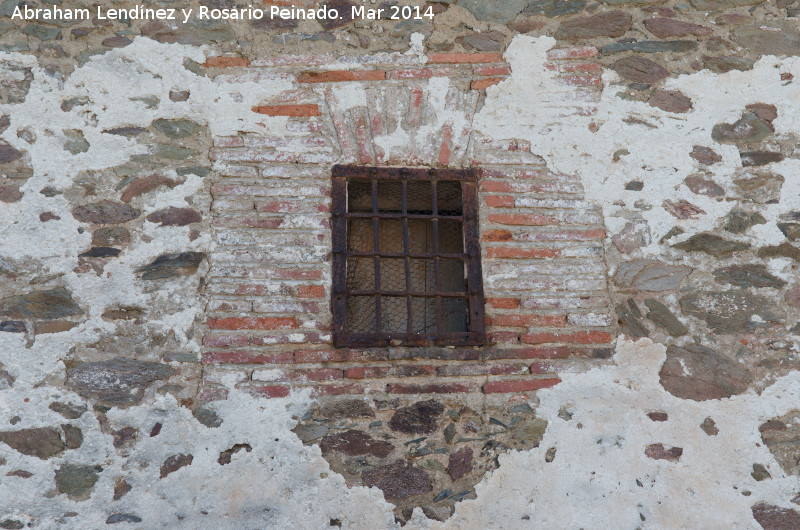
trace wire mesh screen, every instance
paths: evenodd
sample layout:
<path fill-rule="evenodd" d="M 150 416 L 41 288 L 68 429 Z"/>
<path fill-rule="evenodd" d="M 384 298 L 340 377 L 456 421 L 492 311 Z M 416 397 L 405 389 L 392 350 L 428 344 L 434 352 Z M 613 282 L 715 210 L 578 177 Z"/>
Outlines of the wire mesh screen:
<path fill-rule="evenodd" d="M 339 178 L 334 174 L 334 247 L 334 259 L 335 327 L 339 337 L 338 343 L 357 344 L 384 344 L 399 341 L 404 344 L 424 345 L 432 342 L 479 343 L 483 336 L 482 290 L 480 284 L 480 266 L 477 250 L 477 223 L 476 214 L 475 186 L 462 177 L 472 172 L 436 172 L 462 179 L 420 178 L 435 175 L 407 169 L 405 174 L 390 170 L 352 168 Z"/>

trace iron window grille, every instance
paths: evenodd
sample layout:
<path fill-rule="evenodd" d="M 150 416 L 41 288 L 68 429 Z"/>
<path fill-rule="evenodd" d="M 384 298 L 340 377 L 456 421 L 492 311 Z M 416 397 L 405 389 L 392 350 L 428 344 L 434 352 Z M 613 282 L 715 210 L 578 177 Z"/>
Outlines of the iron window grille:
<path fill-rule="evenodd" d="M 476 184 L 477 172 L 473 170 L 455 170 L 334 166 L 332 175 L 333 310 L 335 346 L 414 346 L 479 345 L 485 341 L 482 278 L 480 258 Z"/>

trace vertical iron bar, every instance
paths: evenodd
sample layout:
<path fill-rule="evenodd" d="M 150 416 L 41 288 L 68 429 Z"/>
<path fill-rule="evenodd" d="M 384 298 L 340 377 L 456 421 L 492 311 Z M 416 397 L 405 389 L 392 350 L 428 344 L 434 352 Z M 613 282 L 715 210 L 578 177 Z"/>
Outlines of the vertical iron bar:
<path fill-rule="evenodd" d="M 378 179 L 371 179 L 372 206 L 373 214 L 378 214 Z M 373 219 L 373 251 L 379 255 L 379 220 L 376 215 Z M 381 289 L 381 279 L 380 259 L 377 255 L 373 258 L 375 273 L 375 290 L 379 292 Z M 375 295 L 376 333 L 380 333 L 382 325 L 381 320 L 381 299 L 380 295 Z"/>
<path fill-rule="evenodd" d="M 439 294 L 441 291 L 439 251 L 438 208 L 438 199 L 437 180 L 431 180 L 432 198 L 432 212 L 433 216 L 432 221 L 433 253 L 436 257 L 434 259 L 434 277 L 436 297 L 436 315 L 437 339 L 442 333 L 442 312 L 441 308 L 442 304 L 441 296 Z"/>
<path fill-rule="evenodd" d="M 407 293 L 411 292 L 411 271 L 409 254 L 410 254 L 409 230 L 408 223 L 408 180 L 403 180 L 401 185 L 402 187 L 402 200 L 403 226 L 403 244 L 405 276 L 405 284 Z M 407 323 L 406 332 L 409 336 L 413 333 L 412 320 L 412 300 L 410 295 L 406 295 L 407 311 Z"/>

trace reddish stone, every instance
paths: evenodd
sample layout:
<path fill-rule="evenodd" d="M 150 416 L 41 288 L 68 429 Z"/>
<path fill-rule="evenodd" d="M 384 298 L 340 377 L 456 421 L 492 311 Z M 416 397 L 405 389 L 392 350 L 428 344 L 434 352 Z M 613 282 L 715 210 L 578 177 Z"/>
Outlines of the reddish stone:
<path fill-rule="evenodd" d="M 298 323 L 296 319 L 292 317 L 228 317 L 226 318 L 212 318 L 208 320 L 208 325 L 210 329 L 236 330 L 243 330 L 256 329 L 260 330 L 273 329 L 294 329 L 298 327 Z"/>
<path fill-rule="evenodd" d="M 662 207 L 675 217 L 679 219 L 692 219 L 701 214 L 705 214 L 706 212 L 697 206 L 694 205 L 685 200 L 680 200 L 676 203 L 667 199 L 662 203 Z"/>
<path fill-rule="evenodd" d="M 162 185 L 166 185 L 170 190 L 179 184 L 162 175 L 158 174 L 153 174 L 148 176 L 135 179 L 129 184 L 121 196 L 121 200 L 126 203 L 130 202 L 134 198 L 140 196 L 153 190 Z"/>
<path fill-rule="evenodd" d="M 299 105 L 275 105 L 257 106 L 252 108 L 252 111 L 258 113 L 270 116 L 307 117 L 320 116 L 321 112 L 318 105 L 314 104 L 303 104 Z"/>
<path fill-rule="evenodd" d="M 684 113 L 688 111 L 692 108 L 692 103 L 690 99 L 678 91 L 658 89 L 654 91 L 647 102 L 651 106 L 656 107 L 668 112 L 679 113 Z"/>
<path fill-rule="evenodd" d="M 435 431 L 438 427 L 437 422 L 444 410 L 444 406 L 440 403 L 434 400 L 429 400 L 418 402 L 412 405 L 398 409 L 390 420 L 389 425 L 392 430 L 408 434 L 429 434 Z"/>
<path fill-rule="evenodd" d="M 655 422 L 663 422 L 668 420 L 668 414 L 664 412 L 658 411 L 654 412 L 651 412 L 647 414 L 648 418 Z"/>
<path fill-rule="evenodd" d="M 645 448 L 645 455 L 652 459 L 661 460 L 678 461 L 682 455 L 683 449 L 679 447 L 673 447 L 667 450 L 661 443 L 657 444 L 651 444 Z"/>
<path fill-rule="evenodd" d="M 387 499 L 403 499 L 415 495 L 427 493 L 432 490 L 432 484 L 429 475 L 424 471 L 403 460 L 398 460 L 393 464 L 367 470 L 362 475 L 362 479 L 365 485 L 370 487 L 375 486 L 382 490 Z"/>
<path fill-rule="evenodd" d="M 429 63 L 462 64 L 489 63 L 496 63 L 504 61 L 502 54 L 498 53 L 432 53 L 427 55 Z"/>
<path fill-rule="evenodd" d="M 780 507 L 762 502 L 753 506 L 751 510 L 754 517 L 764 530 L 795 530 L 800 527 L 800 513 L 794 510 Z"/>
<path fill-rule="evenodd" d="M 374 439 L 362 431 L 354 430 L 350 430 L 338 434 L 325 436 L 320 443 L 320 448 L 323 454 L 334 452 L 342 453 L 353 456 L 364 455 L 370 455 L 379 458 L 385 458 L 394 450 L 394 446 L 390 443 Z"/>
<path fill-rule="evenodd" d="M 725 398 L 740 394 L 747 390 L 752 378 L 747 369 L 735 361 L 704 347 L 696 345 L 688 345 L 682 348 L 675 346 L 668 347 L 665 361 L 659 373 L 661 385 L 669 392 L 679 398 L 700 401 Z"/>
<path fill-rule="evenodd" d="M 546 379 L 523 379 L 504 381 L 496 381 L 484 384 L 483 389 L 484 394 L 501 393 L 516 393 L 533 391 L 554 386 L 562 381 L 560 378 L 548 378 Z"/>
<path fill-rule="evenodd" d="M 709 147 L 694 145 L 690 156 L 702 164 L 709 165 L 722 161 L 722 157 Z"/>
<path fill-rule="evenodd" d="M 571 19 L 562 23 L 561 24 L 555 34 L 555 38 L 559 39 L 574 40 L 579 40 L 600 37 L 618 37 L 623 35 L 632 25 L 632 15 L 621 11 L 611 11 L 590 16 Z"/>
<path fill-rule="evenodd" d="M 756 103 L 752 104 L 746 105 L 746 109 L 751 111 L 759 118 L 765 121 L 770 123 L 777 118 L 777 109 L 774 105 L 762 103 Z"/>
<path fill-rule="evenodd" d="M 657 82 L 665 78 L 669 75 L 669 71 L 659 64 L 649 59 L 638 56 L 630 56 L 619 60 L 612 64 L 611 68 L 624 78 L 632 82 L 652 84 Z"/>
<path fill-rule="evenodd" d="M 162 226 L 183 226 L 202 221 L 202 216 L 196 211 L 189 208 L 168 207 L 168 208 L 154 212 L 147 216 L 146 220 L 152 223 L 156 223 Z"/>
<path fill-rule="evenodd" d="M 23 193 L 19 189 L 19 185 L 5 185 L 0 187 L 0 202 L 11 203 L 19 201 L 23 197 Z"/>
<path fill-rule="evenodd" d="M 220 56 L 216 56 L 214 57 L 210 57 L 206 60 L 205 65 L 207 67 L 216 67 L 220 68 L 233 67 L 244 67 L 250 64 L 250 60 L 244 57 Z"/>
<path fill-rule="evenodd" d="M 694 24 L 669 18 L 654 18 L 645 20 L 644 24 L 648 31 L 649 31 L 659 38 L 665 38 L 673 36 L 679 36 L 694 35 L 698 36 L 710 34 L 713 31 L 707 27 Z"/>
<path fill-rule="evenodd" d="M 164 478 L 171 473 L 172 473 L 185 466 L 191 465 L 194 456 L 190 454 L 177 454 L 172 456 L 171 456 L 165 460 L 160 469 L 160 478 Z"/>
<path fill-rule="evenodd" d="M 467 446 L 451 454 L 450 453 L 448 467 L 447 471 L 453 481 L 457 480 L 466 474 L 471 473 L 473 466 L 473 451 L 471 447 Z"/>

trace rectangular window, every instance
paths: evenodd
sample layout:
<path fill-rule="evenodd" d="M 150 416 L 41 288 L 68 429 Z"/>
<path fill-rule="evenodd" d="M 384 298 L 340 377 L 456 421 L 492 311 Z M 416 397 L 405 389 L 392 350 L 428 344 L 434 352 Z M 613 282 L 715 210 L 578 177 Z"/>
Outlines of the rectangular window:
<path fill-rule="evenodd" d="M 333 172 L 332 200 L 333 222 L 333 288 L 334 346 L 382 346 L 475 345 L 484 343 L 484 321 L 476 188 L 476 172 L 472 170 L 454 170 L 334 166 Z"/>

